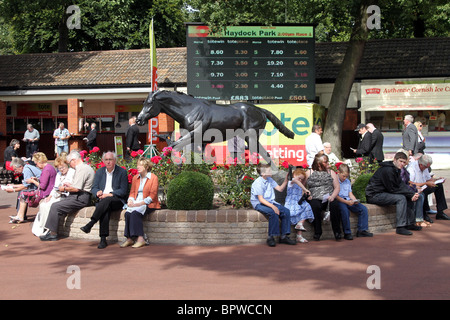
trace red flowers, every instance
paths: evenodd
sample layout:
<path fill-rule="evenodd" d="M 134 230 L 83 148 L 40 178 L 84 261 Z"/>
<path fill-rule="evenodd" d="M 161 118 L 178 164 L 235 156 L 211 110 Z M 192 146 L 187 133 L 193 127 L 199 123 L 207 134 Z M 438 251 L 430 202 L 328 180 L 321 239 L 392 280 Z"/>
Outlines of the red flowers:
<path fill-rule="evenodd" d="M 95 147 L 90 151 L 89 152 L 90 154 L 99 152 L 101 150 L 97 147 Z"/>
<path fill-rule="evenodd" d="M 150 159 L 153 163 L 158 164 L 162 159 L 162 157 L 160 156 L 155 156 Z"/>

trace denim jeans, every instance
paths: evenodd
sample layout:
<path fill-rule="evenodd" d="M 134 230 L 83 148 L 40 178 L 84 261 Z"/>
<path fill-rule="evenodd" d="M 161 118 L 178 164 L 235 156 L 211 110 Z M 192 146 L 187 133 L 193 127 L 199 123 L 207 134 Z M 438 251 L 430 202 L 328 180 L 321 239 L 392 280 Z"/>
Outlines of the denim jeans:
<path fill-rule="evenodd" d="M 424 221 L 423 210 L 424 212 L 424 205 L 425 197 L 423 193 L 420 193 L 419 196 L 418 200 L 415 202 L 414 207 L 416 222 L 419 222 Z"/>
<path fill-rule="evenodd" d="M 339 201 L 339 207 L 341 214 L 342 224 L 345 234 L 351 234 L 350 222 L 349 218 L 350 214 L 350 211 L 358 214 L 357 231 L 361 231 L 368 230 L 368 209 L 363 205 L 359 203 L 351 205 L 346 204 Z"/>
<path fill-rule="evenodd" d="M 273 209 L 264 205 L 260 204 L 256 205 L 255 209 L 263 214 L 267 217 L 269 223 L 268 230 L 268 236 L 280 236 L 280 219 L 281 221 L 281 235 L 285 235 L 290 234 L 290 226 L 291 228 L 290 219 L 290 210 L 283 206 L 278 204 L 273 203 L 280 211 L 279 215 L 276 214 Z"/>
<path fill-rule="evenodd" d="M 69 146 L 67 145 L 63 145 L 65 146 L 57 146 L 57 152 L 59 156 L 62 153 L 60 152 L 64 152 L 68 153 L 69 151 Z"/>

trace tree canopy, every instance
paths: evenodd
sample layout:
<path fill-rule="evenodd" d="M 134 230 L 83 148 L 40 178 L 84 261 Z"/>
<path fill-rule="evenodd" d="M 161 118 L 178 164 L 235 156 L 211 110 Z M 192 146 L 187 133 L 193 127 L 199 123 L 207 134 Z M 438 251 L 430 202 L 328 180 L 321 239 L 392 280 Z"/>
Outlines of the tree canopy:
<path fill-rule="evenodd" d="M 78 0 L 76 4 L 80 10 L 80 29 L 68 29 L 67 22 L 72 13 L 67 13 L 67 8 L 74 3 L 70 0 L 30 0 L 26 1 L 0 0 L 0 54 L 11 54 L 64 51 L 82 51 L 149 48 L 148 29 L 151 18 L 154 17 L 156 42 L 158 47 L 185 46 L 185 22 L 192 21 L 207 23 L 214 28 L 247 23 L 267 25 L 289 23 L 312 23 L 316 25 L 316 41 L 348 41 L 355 23 L 360 1 L 354 0 L 287 0 L 281 1 L 259 0 L 250 1 L 242 0 L 213 1 L 209 0 L 100 0 L 94 1 Z M 382 0 L 378 2 L 381 11 L 381 29 L 369 32 L 369 38 L 401 38 L 450 36 L 450 3 L 445 0 L 398 0 L 394 1 Z"/>
<path fill-rule="evenodd" d="M 155 35 L 158 47 L 185 46 L 185 34 L 184 23 L 186 19 L 186 11 L 182 0 L 100 0 L 94 1 L 80 0 L 76 2 L 80 13 L 80 29 L 68 28 L 67 23 L 75 11 L 66 11 L 73 4 L 73 0 L 31 0 L 27 1 L 5 0 L 0 0 L 0 21 L 5 22 L 0 29 L 0 53 L 27 53 L 69 51 L 84 51 L 145 48 L 149 48 L 149 24 L 153 16 L 155 23 Z"/>

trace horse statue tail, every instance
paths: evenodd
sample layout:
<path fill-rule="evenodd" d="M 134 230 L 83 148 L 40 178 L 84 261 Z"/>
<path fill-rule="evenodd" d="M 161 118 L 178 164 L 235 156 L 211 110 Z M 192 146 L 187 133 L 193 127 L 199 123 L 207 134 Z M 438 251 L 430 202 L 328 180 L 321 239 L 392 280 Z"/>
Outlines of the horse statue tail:
<path fill-rule="evenodd" d="M 294 139 L 295 135 L 294 132 L 293 132 L 286 127 L 274 114 L 267 110 L 262 108 L 259 108 L 267 117 L 280 132 L 284 135 L 289 138 Z"/>

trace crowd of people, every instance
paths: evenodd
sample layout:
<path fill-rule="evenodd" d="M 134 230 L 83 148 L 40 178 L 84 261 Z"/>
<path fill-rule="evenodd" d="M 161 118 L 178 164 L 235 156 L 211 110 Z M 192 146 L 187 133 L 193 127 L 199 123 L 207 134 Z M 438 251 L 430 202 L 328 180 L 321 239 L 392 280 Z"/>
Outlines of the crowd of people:
<path fill-rule="evenodd" d="M 32 159 L 35 165 L 28 164 L 21 158 L 14 158 L 10 164 L 14 171 L 23 175 L 23 184 L 10 185 L 4 190 L 10 193 L 17 192 L 17 214 L 10 217 L 10 223 L 22 223 L 27 219 L 26 214 L 29 204 L 30 190 L 40 190 L 37 194 L 38 211 L 32 229 L 33 233 L 43 241 L 58 241 L 58 229 L 61 218 L 90 205 L 93 199 L 95 203 L 95 209 L 89 222 L 80 229 L 87 234 L 98 221 L 100 242 L 97 248 L 102 249 L 108 246 L 106 239 L 109 235 L 109 224 L 111 212 L 126 209 L 124 234 L 127 239 L 120 247 L 130 246 L 137 248 L 146 245 L 143 224 L 143 216 L 160 207 L 158 199 L 158 178 L 150 172 L 154 162 L 146 158 L 140 158 L 137 162 L 137 175 L 133 177 L 130 192 L 127 173 L 125 169 L 117 165 L 117 155 L 113 152 L 105 152 L 101 158 L 105 166 L 94 172 L 91 166 L 84 162 L 79 151 L 74 150 L 69 153 L 62 152 L 55 160 L 53 166 L 49 163 L 44 153 L 38 152 L 33 154 Z"/>
<path fill-rule="evenodd" d="M 58 155 L 53 165 L 49 163 L 46 155 L 33 149 L 40 136 L 32 126 L 28 126 L 24 139 L 33 153 L 28 163 L 16 155 L 21 141 L 13 139 L 5 152 L 5 167 L 22 176 L 22 183 L 9 186 L 5 191 L 18 193 L 15 216 L 10 216 L 10 223 L 23 223 L 26 219 L 31 196 L 40 208 L 31 231 L 43 241 L 55 241 L 59 239 L 58 232 L 60 218 L 95 203 L 95 209 L 89 222 L 80 229 L 89 234 L 95 223 L 99 223 L 99 250 L 108 246 L 106 239 L 109 235 L 109 220 L 112 212 L 125 209 L 125 240 L 120 247 L 142 247 L 147 243 L 142 222 L 143 216 L 160 207 L 158 199 L 158 178 L 150 172 L 154 162 L 146 158 L 140 158 L 137 163 L 137 175 L 133 177 L 130 189 L 126 170 L 116 164 L 118 156 L 113 152 L 105 152 L 101 158 L 105 166 L 95 172 L 83 159 L 79 151 L 75 150 L 68 153 L 67 141 L 71 135 L 62 123 L 54 133 L 56 150 Z M 356 237 L 372 237 L 368 221 L 368 209 L 353 195 L 349 166 L 333 153 L 330 142 L 321 143 L 322 127 L 314 124 L 311 135 L 306 139 L 308 169 L 297 168 L 287 175 L 280 185 L 273 178 L 270 164 L 259 164 L 257 168 L 259 176 L 253 183 L 251 189 L 251 203 L 254 209 L 264 214 L 269 220 L 267 245 L 276 246 L 275 236 L 279 236 L 279 242 L 292 245 L 309 242 L 301 233 L 306 230 L 305 221 L 309 221 L 314 229 L 314 240 L 321 240 L 323 221 L 330 221 L 335 239 L 353 240 L 350 224 L 350 211 L 358 215 Z M 436 199 L 436 219 L 450 220 L 444 212 L 447 208 L 443 184 L 432 176 L 429 169 L 432 164 L 431 155 L 424 154 L 425 139 L 421 133 L 421 122 L 413 122 L 413 117 L 408 115 L 404 117 L 403 148 L 396 153 L 392 161 L 384 161 L 383 147 L 383 134 L 372 124 L 359 124 L 356 129 L 361 136 L 357 148 L 352 150 L 357 155 L 369 157 L 370 161 L 379 163 L 379 169 L 375 171 L 366 188 L 367 203 L 383 206 L 396 205 L 396 234 L 408 235 L 434 223 L 429 215 L 432 211 L 428 202 L 428 195 L 434 194 Z M 129 151 L 137 147 L 132 144 L 137 144 L 137 132 L 134 127 L 135 119 L 130 119 L 130 144 Z M 288 192 L 283 206 L 275 200 L 275 190 L 281 192 L 286 188 Z M 91 147 L 96 138 L 96 128 L 94 123 L 86 140 Z M 292 225 L 296 230 L 296 240 L 289 237 Z M 331 164 L 339 164 L 336 171 L 331 169 Z"/>
<path fill-rule="evenodd" d="M 275 236 L 280 236 L 279 242 L 293 245 L 299 242 L 309 242 L 302 236 L 301 231 L 306 231 L 304 222 L 309 221 L 314 229 L 314 240 L 320 240 L 322 233 L 322 222 L 329 219 L 336 240 L 344 239 L 353 240 L 349 217 L 351 211 L 358 215 L 356 237 L 372 237 L 373 235 L 369 230 L 367 207 L 359 202 L 352 191 L 349 166 L 332 153 L 330 142 L 322 143 L 321 137 L 322 129 L 320 125 L 313 125 L 311 134 L 305 141 L 308 169 L 296 168 L 291 178 L 288 174 L 282 184 L 278 185 L 272 177 L 272 171 L 269 165 L 259 165 L 258 172 L 261 176 L 255 180 L 251 189 L 251 198 L 253 207 L 268 217 L 269 225 L 267 245 L 276 246 Z M 400 235 L 411 235 L 425 227 L 429 227 L 433 221 L 428 214 L 435 213 L 438 220 L 450 220 L 444 212 L 447 208 L 442 178 L 435 178 L 429 173 L 433 157 L 424 153 L 425 139 L 421 133 L 422 123 L 416 120 L 410 115 L 406 115 L 404 119 L 403 148 L 396 152 L 392 161 L 384 161 L 383 144 L 383 134 L 371 123 L 358 125 L 356 129 L 360 136 L 358 147 L 351 150 L 356 156 L 368 157 L 370 162 L 378 162 L 379 168 L 375 171 L 366 188 L 367 203 L 383 206 L 396 205 L 396 233 Z M 282 191 L 288 187 L 284 206 L 275 201 L 274 190 Z M 429 208 L 428 198 L 432 194 L 436 195 L 436 213 Z M 289 221 L 296 231 L 296 241 L 289 239 L 290 229 Z M 337 172 L 331 169 L 331 164 L 337 164 Z"/>

